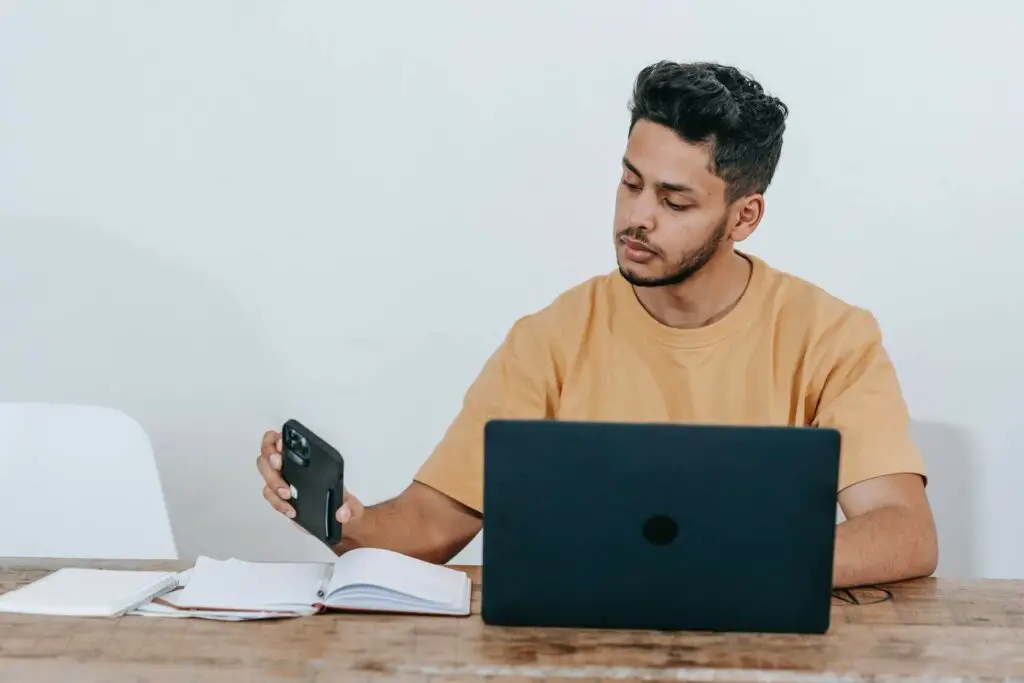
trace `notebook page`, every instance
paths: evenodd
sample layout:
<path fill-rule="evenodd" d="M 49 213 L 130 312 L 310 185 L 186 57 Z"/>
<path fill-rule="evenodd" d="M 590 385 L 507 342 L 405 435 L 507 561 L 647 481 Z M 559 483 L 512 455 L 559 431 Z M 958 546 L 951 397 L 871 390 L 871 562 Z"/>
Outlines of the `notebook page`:
<path fill-rule="evenodd" d="M 171 589 L 176 583 L 175 572 L 116 570 L 68 567 L 60 569 L 32 583 L 0 596 L 0 611 L 46 615 L 73 616 L 113 616 L 130 609 L 159 593 Z"/>
<path fill-rule="evenodd" d="M 317 594 L 324 584 L 331 567 L 330 563 L 288 563 L 248 562 L 235 559 L 221 560 L 199 557 L 185 587 L 175 595 L 175 604 L 184 607 L 200 607 L 230 609 L 307 608 L 320 600 Z"/>
<path fill-rule="evenodd" d="M 391 551 L 373 548 L 359 548 L 342 555 L 334 564 L 334 571 L 327 590 L 328 596 L 348 586 L 372 586 L 431 602 L 446 604 L 455 604 L 462 601 L 468 579 L 465 573 L 443 566 L 434 564 Z"/>
<path fill-rule="evenodd" d="M 351 586 L 340 589 L 327 601 L 326 606 L 341 609 L 358 609 L 398 613 L 431 614 L 465 616 L 471 612 L 471 599 L 470 586 L 468 580 L 458 601 L 444 602 L 428 601 L 372 586 Z"/>

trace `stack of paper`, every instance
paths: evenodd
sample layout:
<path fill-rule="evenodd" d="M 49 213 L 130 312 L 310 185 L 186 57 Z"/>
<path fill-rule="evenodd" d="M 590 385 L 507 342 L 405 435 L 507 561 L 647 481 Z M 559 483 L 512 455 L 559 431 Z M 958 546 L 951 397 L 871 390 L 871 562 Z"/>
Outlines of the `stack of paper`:
<path fill-rule="evenodd" d="M 160 595 L 172 590 L 178 586 L 178 573 L 162 571 L 135 571 L 69 567 L 59 569 L 35 582 L 0 595 L 0 612 L 64 616 L 94 616 L 107 617 L 120 616 Z"/>

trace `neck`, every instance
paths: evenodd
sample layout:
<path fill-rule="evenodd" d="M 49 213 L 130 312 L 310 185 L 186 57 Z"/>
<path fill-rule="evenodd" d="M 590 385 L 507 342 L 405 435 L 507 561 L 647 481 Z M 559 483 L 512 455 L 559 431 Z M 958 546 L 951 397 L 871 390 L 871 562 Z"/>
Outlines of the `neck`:
<path fill-rule="evenodd" d="M 742 297 L 750 278 L 752 265 L 746 258 L 731 249 L 714 257 L 697 273 L 681 284 L 668 287 L 634 287 L 637 298 L 650 315 L 663 325 L 675 328 L 697 328 L 712 324 L 726 315 Z"/>

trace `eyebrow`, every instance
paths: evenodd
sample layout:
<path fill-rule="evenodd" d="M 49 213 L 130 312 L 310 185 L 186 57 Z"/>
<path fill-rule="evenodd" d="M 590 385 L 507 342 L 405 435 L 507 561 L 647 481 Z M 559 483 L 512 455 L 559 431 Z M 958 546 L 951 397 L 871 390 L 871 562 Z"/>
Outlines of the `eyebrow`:
<path fill-rule="evenodd" d="M 693 188 L 683 184 L 660 182 L 656 186 L 666 191 L 688 193 L 696 195 L 699 193 Z M 625 167 L 634 174 L 643 179 L 643 176 L 637 168 L 624 156 L 622 162 Z"/>

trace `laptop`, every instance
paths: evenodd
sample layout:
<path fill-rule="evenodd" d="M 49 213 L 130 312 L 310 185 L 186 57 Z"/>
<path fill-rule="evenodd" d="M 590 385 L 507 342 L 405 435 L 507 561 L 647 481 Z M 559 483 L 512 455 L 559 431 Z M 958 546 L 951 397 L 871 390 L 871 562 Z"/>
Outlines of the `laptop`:
<path fill-rule="evenodd" d="M 486 624 L 508 626 L 680 630 L 814 634 L 829 629 L 841 435 L 834 429 L 806 427 L 655 424 L 517 420 L 493 420 L 485 426 L 481 616 Z"/>

